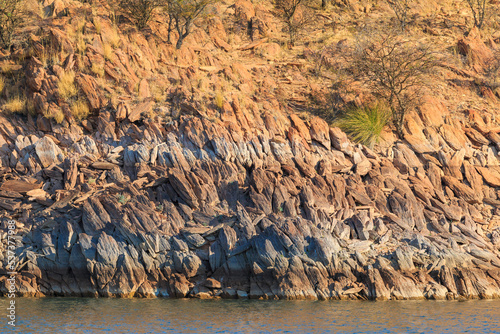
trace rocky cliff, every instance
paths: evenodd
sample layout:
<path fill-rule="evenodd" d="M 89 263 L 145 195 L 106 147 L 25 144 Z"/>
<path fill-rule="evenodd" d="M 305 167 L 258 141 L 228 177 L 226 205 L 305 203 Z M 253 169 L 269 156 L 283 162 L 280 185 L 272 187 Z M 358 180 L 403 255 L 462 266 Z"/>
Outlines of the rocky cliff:
<path fill-rule="evenodd" d="M 21 159 L 26 158 L 34 177 L 14 177 L 15 171 L 8 167 L 2 169 L 1 202 L 4 217 L 18 217 L 17 244 L 19 291 L 22 295 L 128 296 L 215 297 L 355 299 L 488 298 L 500 296 L 500 272 L 497 188 L 500 184 L 500 171 L 487 151 L 471 148 L 452 152 L 418 153 L 406 143 L 398 142 L 385 154 L 378 154 L 362 146 L 352 144 L 342 132 L 316 117 L 306 124 L 294 115 L 279 118 L 276 113 L 261 117 L 239 112 L 238 104 L 234 103 L 223 111 L 228 121 L 222 124 L 191 116 L 167 124 L 151 123 L 130 129 L 128 145 L 107 144 L 97 136 L 84 135 L 72 145 L 70 154 L 62 154 L 60 141 L 49 135 L 40 138 L 35 134 L 26 136 L 28 124 L 2 124 L 2 132 L 9 130 Z M 104 128 L 117 123 L 114 112 L 102 112 L 99 118 Z M 55 201 L 42 197 L 44 193 L 55 193 Z"/>
<path fill-rule="evenodd" d="M 218 17 L 209 19 L 207 29 L 195 29 L 180 51 L 153 35 L 164 36 L 165 27 L 156 24 L 146 33 L 117 31 L 103 14 L 84 24 L 76 39 L 57 27 L 79 26 L 79 18 L 89 15 L 90 5 L 66 6 L 62 0 L 52 4 L 48 28 L 28 33 L 32 52 L 21 57 L 22 66 L 9 65 L 9 71 L 19 72 L 33 105 L 33 114 L 0 116 L 0 261 L 0 292 L 7 293 L 8 220 L 15 219 L 15 270 L 18 274 L 18 294 L 25 296 L 84 296 L 303 299 L 433 299 L 492 298 L 500 296 L 500 130 L 497 118 L 498 97 L 488 88 L 476 93 L 475 69 L 446 64 L 440 68 L 442 84 L 407 119 L 404 138 L 397 140 L 390 133 L 384 144 L 371 149 L 351 142 L 343 132 L 317 117 L 298 117 L 297 110 L 307 110 L 303 92 L 313 95 L 321 91 L 306 68 L 317 53 L 305 49 L 297 59 L 282 55 L 281 46 L 267 40 L 276 28 L 266 8 L 243 0 L 223 9 L 234 21 L 231 37 Z M 76 99 L 62 99 L 60 79 L 69 71 L 75 72 L 75 85 L 92 112 L 82 123 L 71 112 Z M 473 33 L 456 43 L 478 66 L 492 50 Z M 43 59 L 50 46 L 63 51 L 56 60 Z M 467 100 L 470 107 L 456 111 L 455 105 Z M 219 103 L 211 103 L 217 90 L 224 95 Z M 354 16 L 371 11 L 363 7 Z M 351 97 L 357 101 L 363 97 L 362 92 Z"/>

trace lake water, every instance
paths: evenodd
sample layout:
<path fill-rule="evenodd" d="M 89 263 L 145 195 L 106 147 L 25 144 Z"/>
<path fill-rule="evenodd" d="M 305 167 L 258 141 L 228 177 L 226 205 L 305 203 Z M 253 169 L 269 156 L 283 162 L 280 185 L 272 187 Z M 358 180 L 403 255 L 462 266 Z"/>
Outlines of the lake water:
<path fill-rule="evenodd" d="M 26 333 L 269 333 L 407 333 L 500 333 L 500 300 L 484 300 L 459 302 L 453 301 L 405 301 L 375 302 L 341 301 L 270 301 L 236 300 L 110 299 L 70 298 L 16 298 L 18 320 L 15 332 Z M 8 299 L 0 299 L 1 316 L 0 333 L 13 333 L 6 319 Z"/>

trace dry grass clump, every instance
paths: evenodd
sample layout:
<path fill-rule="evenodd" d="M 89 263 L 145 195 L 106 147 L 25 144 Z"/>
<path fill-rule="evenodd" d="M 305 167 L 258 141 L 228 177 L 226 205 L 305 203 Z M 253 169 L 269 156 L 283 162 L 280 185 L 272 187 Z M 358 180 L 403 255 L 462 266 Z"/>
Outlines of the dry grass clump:
<path fill-rule="evenodd" d="M 115 49 L 119 47 L 121 40 L 117 30 L 116 26 L 113 26 L 113 27 L 110 34 L 109 33 L 108 38 L 109 42 L 114 49 L 115 47 Z"/>
<path fill-rule="evenodd" d="M 3 105 L 4 109 L 10 113 L 20 113 L 24 111 L 25 109 L 26 104 L 26 100 L 19 96 L 16 96 L 11 98 Z"/>
<path fill-rule="evenodd" d="M 86 46 L 86 42 L 85 42 L 83 34 L 81 34 L 79 33 L 76 37 L 76 48 L 78 53 L 82 55 L 85 53 Z"/>
<path fill-rule="evenodd" d="M 70 25 L 68 29 L 68 37 L 73 40 L 75 41 L 77 53 L 83 55 L 85 51 L 86 47 L 85 35 L 84 31 L 85 29 L 85 25 L 86 21 L 84 20 L 80 20 L 75 23 Z"/>
<path fill-rule="evenodd" d="M 5 87 L 5 83 L 6 84 L 4 76 L 0 76 L 0 94 L 2 93 Z"/>
<path fill-rule="evenodd" d="M 111 61 L 113 53 L 113 49 L 111 45 L 112 44 L 104 43 L 103 48 L 103 55 L 104 57 L 107 61 Z"/>
<path fill-rule="evenodd" d="M 163 102 L 166 100 L 166 93 L 165 88 L 164 88 L 159 85 L 154 83 L 155 82 L 150 82 L 150 88 L 151 94 L 156 102 L 158 103 Z"/>
<path fill-rule="evenodd" d="M 97 33 L 100 34 L 102 30 L 102 25 L 99 19 L 95 17 L 93 19 L 93 23 Z"/>
<path fill-rule="evenodd" d="M 215 98 L 214 100 L 215 104 L 219 110 L 221 110 L 224 104 L 224 99 L 223 94 L 221 90 L 218 90 L 216 93 Z"/>
<path fill-rule="evenodd" d="M 78 92 L 77 88 L 75 84 L 75 72 L 73 71 L 67 71 L 62 74 L 58 81 L 58 86 L 59 94 L 61 98 L 66 99 L 76 96 Z"/>
<path fill-rule="evenodd" d="M 44 116 L 49 119 L 54 119 L 54 121 L 58 124 L 62 123 L 65 117 L 63 111 L 59 108 L 57 109 L 53 109 L 44 113 Z"/>
<path fill-rule="evenodd" d="M 102 64 L 93 63 L 91 69 L 92 73 L 96 74 L 98 77 L 103 78 L 105 74 L 105 72 L 104 65 Z"/>
<path fill-rule="evenodd" d="M 82 99 L 77 99 L 71 106 L 71 111 L 72 115 L 77 121 L 82 120 L 87 118 L 90 112 L 89 107 L 86 101 Z"/>

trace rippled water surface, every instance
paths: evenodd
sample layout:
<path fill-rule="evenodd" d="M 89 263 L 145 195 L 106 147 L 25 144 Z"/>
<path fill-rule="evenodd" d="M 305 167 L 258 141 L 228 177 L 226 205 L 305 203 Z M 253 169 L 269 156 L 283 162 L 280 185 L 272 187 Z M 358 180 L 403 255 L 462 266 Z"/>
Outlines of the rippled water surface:
<path fill-rule="evenodd" d="M 304 332 L 309 333 L 500 333 L 500 301 L 468 301 L 464 302 L 444 301 L 359 302 L 353 301 L 285 301 L 217 300 L 123 299 L 45 298 L 38 299 L 16 298 L 18 320 L 16 332 L 23 333 L 217 333 L 265 333 L 269 332 L 288 333 Z M 6 317 L 8 299 L 0 299 L 2 318 L 0 329 L 2 333 L 12 332 Z"/>

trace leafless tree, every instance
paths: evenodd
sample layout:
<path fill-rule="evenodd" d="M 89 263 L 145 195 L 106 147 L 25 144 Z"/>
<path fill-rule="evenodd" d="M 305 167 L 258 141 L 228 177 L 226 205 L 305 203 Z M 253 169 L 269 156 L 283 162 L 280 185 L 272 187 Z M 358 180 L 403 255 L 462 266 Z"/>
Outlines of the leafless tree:
<path fill-rule="evenodd" d="M 301 32 L 311 21 L 312 15 L 308 7 L 304 5 L 307 0 L 274 0 L 273 4 L 278 17 L 282 20 L 286 27 L 286 30 L 289 36 L 289 41 L 290 45 L 294 45 Z"/>
<path fill-rule="evenodd" d="M 484 24 L 487 6 L 486 7 L 487 1 L 488 0 L 465 0 L 469 6 L 472 12 L 475 26 L 481 29 L 483 25 Z"/>
<path fill-rule="evenodd" d="M 391 110 L 392 120 L 398 135 L 402 138 L 405 118 L 406 114 L 419 103 L 423 86 L 427 85 L 426 78 L 436 65 L 435 55 L 428 47 L 417 42 L 406 39 L 396 32 L 389 32 L 371 33 L 369 37 L 360 38 L 356 46 L 350 55 L 350 61 L 352 72 L 358 79 L 372 89 L 373 93 L 379 98 L 385 101 Z"/>
<path fill-rule="evenodd" d="M 389 5 L 393 10 L 399 22 L 400 22 L 401 28 L 404 31 L 406 28 L 408 20 L 408 14 L 411 8 L 410 5 L 415 1 L 413 0 L 387 0 L 387 1 Z"/>
<path fill-rule="evenodd" d="M 166 0 L 165 9 L 168 15 L 169 34 L 168 38 L 170 41 L 170 35 L 174 27 L 178 34 L 178 38 L 176 44 L 176 48 L 180 49 L 186 37 L 190 34 L 195 21 L 199 17 L 207 13 L 207 9 L 209 5 L 214 3 L 216 0 Z"/>
<path fill-rule="evenodd" d="M 126 16 L 134 22 L 138 29 L 142 29 L 145 28 L 153 16 L 154 12 L 161 4 L 160 0 L 122 0 L 120 3 L 120 7 Z"/>

